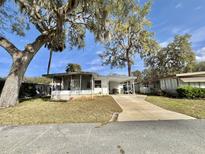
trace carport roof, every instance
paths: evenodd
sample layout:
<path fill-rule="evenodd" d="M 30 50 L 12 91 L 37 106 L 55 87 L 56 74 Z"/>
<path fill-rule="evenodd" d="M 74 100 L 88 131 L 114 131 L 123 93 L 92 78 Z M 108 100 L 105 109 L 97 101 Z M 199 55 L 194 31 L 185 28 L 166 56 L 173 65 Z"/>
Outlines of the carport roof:
<path fill-rule="evenodd" d="M 67 73 L 59 73 L 49 74 L 45 74 L 42 76 L 50 78 L 57 77 L 69 76 L 74 75 L 98 75 L 96 73 L 90 72 L 71 72 Z"/>
<path fill-rule="evenodd" d="M 133 77 L 131 77 L 123 75 L 110 75 L 106 76 L 97 76 L 96 79 L 105 79 L 112 82 L 116 82 L 121 83 L 129 81 L 132 81 L 138 78 L 136 77 L 131 76 Z"/>

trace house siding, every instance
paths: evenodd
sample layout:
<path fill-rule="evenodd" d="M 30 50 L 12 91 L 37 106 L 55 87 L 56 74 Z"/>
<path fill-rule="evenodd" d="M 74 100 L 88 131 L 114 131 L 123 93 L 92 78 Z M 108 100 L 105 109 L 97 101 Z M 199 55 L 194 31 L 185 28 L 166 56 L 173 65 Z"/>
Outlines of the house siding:
<path fill-rule="evenodd" d="M 169 78 L 165 79 L 161 79 L 160 82 L 160 86 L 161 90 L 167 92 L 168 93 L 175 94 L 178 92 L 176 90 L 178 86 L 178 83 L 177 79 L 173 78 Z"/>
<path fill-rule="evenodd" d="M 170 78 L 160 79 L 160 86 L 161 90 L 166 92 L 170 94 L 177 94 L 177 91 L 176 91 L 178 87 L 183 86 L 190 86 L 200 88 L 205 88 L 205 82 L 203 82 L 197 81 L 197 77 L 191 77 L 194 78 L 195 82 L 187 82 L 181 81 L 187 78 L 174 77 L 176 78 Z"/>
<path fill-rule="evenodd" d="M 108 86 L 109 88 L 108 81 L 105 79 L 97 79 L 95 80 L 100 80 L 101 82 L 101 88 L 95 88 L 94 89 L 94 94 L 98 94 L 107 95 L 109 94 L 109 91 Z M 95 87 L 95 85 L 93 86 Z"/>

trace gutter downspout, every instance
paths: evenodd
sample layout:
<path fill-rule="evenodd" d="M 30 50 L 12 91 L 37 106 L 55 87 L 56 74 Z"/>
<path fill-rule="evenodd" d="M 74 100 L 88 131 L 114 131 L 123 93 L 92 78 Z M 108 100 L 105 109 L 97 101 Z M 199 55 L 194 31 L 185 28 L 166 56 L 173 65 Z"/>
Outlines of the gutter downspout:
<path fill-rule="evenodd" d="M 133 95 L 135 95 L 135 82 L 133 80 Z"/>

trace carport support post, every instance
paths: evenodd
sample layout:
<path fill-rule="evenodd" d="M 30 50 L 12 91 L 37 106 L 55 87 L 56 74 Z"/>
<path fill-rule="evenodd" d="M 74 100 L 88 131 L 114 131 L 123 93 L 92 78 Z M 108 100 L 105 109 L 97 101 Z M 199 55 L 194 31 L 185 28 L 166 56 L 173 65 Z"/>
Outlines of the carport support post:
<path fill-rule="evenodd" d="M 127 82 L 127 92 L 129 95 L 129 92 L 128 81 Z"/>
<path fill-rule="evenodd" d="M 135 94 L 135 82 L 133 80 L 133 94 Z"/>
<path fill-rule="evenodd" d="M 80 75 L 80 92 L 82 89 L 82 85 L 81 87 L 82 81 L 82 75 Z"/>
<path fill-rule="evenodd" d="M 51 94 L 54 88 L 54 80 L 53 82 L 54 79 L 52 77 L 52 81 L 51 90 Z"/>
<path fill-rule="evenodd" d="M 61 90 L 64 90 L 64 77 L 62 77 L 61 82 Z"/>

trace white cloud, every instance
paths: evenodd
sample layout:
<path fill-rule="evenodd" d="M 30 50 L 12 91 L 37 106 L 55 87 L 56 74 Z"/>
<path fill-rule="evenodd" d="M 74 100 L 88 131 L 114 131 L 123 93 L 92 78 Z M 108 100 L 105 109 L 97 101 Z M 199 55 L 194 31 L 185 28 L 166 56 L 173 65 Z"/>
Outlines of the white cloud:
<path fill-rule="evenodd" d="M 196 58 L 197 61 L 205 61 L 205 47 L 202 48 L 197 51 Z"/>
<path fill-rule="evenodd" d="M 183 26 L 164 26 L 160 28 L 160 32 L 162 33 L 165 32 L 169 32 L 170 34 L 170 32 L 175 35 L 178 34 L 182 34 L 180 35 L 185 34 L 192 32 L 191 31 L 191 29 L 189 28 L 187 28 Z"/>
<path fill-rule="evenodd" d="M 96 66 L 92 66 L 86 69 L 85 70 L 85 71 L 94 72 L 100 71 L 104 69 L 104 67 L 100 65 Z"/>
<path fill-rule="evenodd" d="M 170 40 L 166 40 L 168 41 L 161 42 L 160 45 L 161 47 L 165 47 L 169 44 Z"/>
<path fill-rule="evenodd" d="M 197 7 L 193 9 L 198 10 L 202 9 L 202 7 L 201 6 L 197 6 Z"/>
<path fill-rule="evenodd" d="M 95 53 L 98 55 L 104 53 L 102 52 L 104 51 L 100 50 Z"/>
<path fill-rule="evenodd" d="M 91 71 L 95 72 L 96 71 L 100 71 L 104 69 L 106 67 L 102 66 L 102 62 L 100 58 L 98 57 L 99 58 L 94 59 L 87 63 L 89 66 L 90 64 L 90 67 L 84 70 L 87 71 Z"/>
<path fill-rule="evenodd" d="M 60 68 L 62 68 L 63 67 L 64 69 L 70 60 L 60 60 L 59 62 L 55 62 L 55 64 L 53 60 L 51 64 L 51 68 L 55 69 Z"/>
<path fill-rule="evenodd" d="M 181 8 L 182 7 L 182 3 L 178 3 L 175 7 L 177 10 L 177 8 Z"/>
<path fill-rule="evenodd" d="M 171 30 L 173 34 L 185 34 L 190 33 L 191 29 L 183 27 L 173 27 L 175 28 L 171 28 L 173 29 Z"/>
<path fill-rule="evenodd" d="M 193 43 L 197 43 L 200 42 L 205 41 L 205 26 L 203 27 L 202 27 L 192 32 L 192 41 Z"/>
<path fill-rule="evenodd" d="M 171 31 L 172 31 L 172 33 L 176 34 L 180 32 L 181 30 L 182 29 L 178 27 L 174 27 Z"/>
<path fill-rule="evenodd" d="M 185 34 L 190 33 L 191 29 L 187 28 L 189 29 L 187 29 L 182 30 L 182 28 L 180 34 Z"/>
<path fill-rule="evenodd" d="M 182 35 L 183 34 L 190 34 L 192 35 L 191 42 L 194 43 L 198 43 L 204 41 L 205 41 L 205 26 L 201 27 L 197 29 L 193 30 L 193 28 L 188 28 L 184 27 L 180 26 L 182 27 L 167 27 L 162 30 L 167 31 L 171 31 L 174 35 L 178 34 Z M 162 45 L 166 45 L 167 41 L 161 43 Z M 170 43 L 170 38 L 169 41 Z"/>
<path fill-rule="evenodd" d="M 101 65 L 101 59 L 99 58 L 95 58 L 97 59 L 94 59 L 91 61 L 86 64 L 93 65 Z"/>

